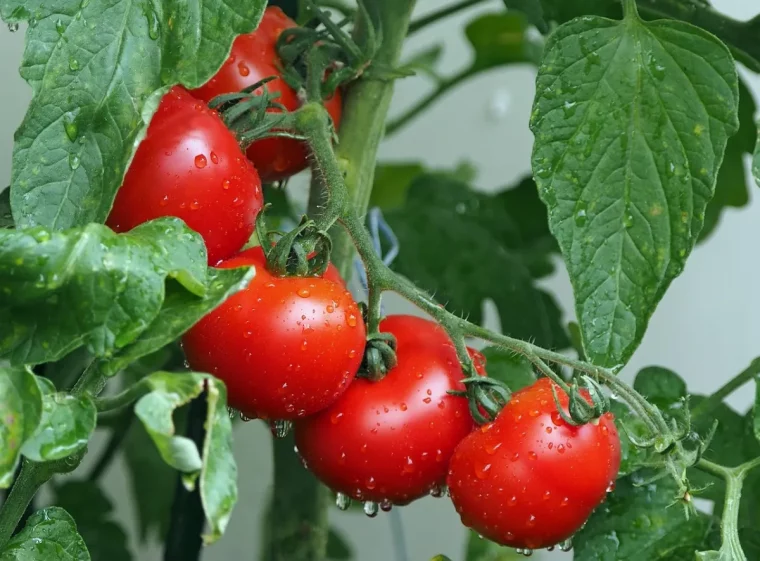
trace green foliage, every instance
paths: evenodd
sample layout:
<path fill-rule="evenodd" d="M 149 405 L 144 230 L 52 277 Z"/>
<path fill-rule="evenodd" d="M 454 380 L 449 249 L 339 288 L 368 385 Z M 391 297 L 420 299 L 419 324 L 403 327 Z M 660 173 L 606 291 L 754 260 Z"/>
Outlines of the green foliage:
<path fill-rule="evenodd" d="M 446 175 L 429 174 L 417 177 L 410 186 L 405 207 L 386 213 L 386 219 L 399 239 L 401 250 L 394 266 L 398 271 L 433 293 L 453 311 L 464 314 L 477 323 L 481 322 L 483 300 L 492 298 L 499 310 L 503 332 L 518 338 L 531 338 L 544 347 L 565 348 L 569 343 L 560 320 L 560 312 L 550 296 L 536 287 L 534 277 L 543 276 L 552 270 L 549 256 L 555 246 L 545 226 L 544 211 L 536 199 L 532 181 L 526 180 L 516 187 L 493 196 L 475 193 L 465 184 Z"/>
<path fill-rule="evenodd" d="M 646 23 L 631 15 L 621 22 L 592 17 L 571 21 L 555 31 L 549 40 L 537 81 L 537 92 L 531 124 L 536 140 L 532 161 L 541 198 L 548 207 L 550 227 L 559 241 L 575 291 L 577 311 L 587 357 L 596 364 L 615 367 L 626 362 L 640 342 L 652 313 L 673 278 L 679 274 L 701 231 L 707 205 L 714 193 L 716 178 L 728 138 L 737 130 L 738 81 L 733 59 L 724 45 L 706 32 L 682 22 L 662 21 Z"/>
<path fill-rule="evenodd" d="M 217 540 L 224 531 L 237 498 L 237 469 L 232 452 L 231 423 L 226 408 L 226 388 L 222 382 L 206 374 L 157 372 L 143 379 L 141 383 L 151 391 L 138 400 L 135 406 L 135 413 L 142 422 L 165 462 L 184 473 L 185 486 L 193 488 L 196 480 L 200 476 L 200 490 L 203 506 L 211 528 L 203 540 L 209 543 Z M 173 420 L 173 411 L 203 393 L 207 394 L 208 410 L 206 422 L 206 436 L 201 450 L 188 438 L 177 435 Z"/>
<path fill-rule="evenodd" d="M 487 360 L 486 367 L 487 373 L 489 377 L 496 379 L 506 384 L 513 392 L 530 385 L 536 381 L 536 376 L 533 370 L 533 366 L 528 359 L 497 347 L 487 347 L 481 351 Z"/>
<path fill-rule="evenodd" d="M 10 189 L 7 188 L 0 191 L 0 228 L 13 228 L 14 224 L 12 216 L 12 212 L 10 204 Z"/>
<path fill-rule="evenodd" d="M 543 43 L 539 38 L 527 35 L 528 21 L 520 14 L 509 12 L 497 14 L 487 14 L 479 17 L 468 23 L 465 29 L 466 36 L 474 51 L 474 60 L 468 72 L 475 73 L 484 71 L 499 66 L 517 63 L 528 63 L 539 64 L 543 48 Z"/>
<path fill-rule="evenodd" d="M 469 531 L 468 536 L 465 561 L 518 561 L 522 559 L 522 555 L 517 553 L 514 549 L 503 547 L 480 536 L 475 531 Z"/>
<path fill-rule="evenodd" d="M 174 0 L 147 3 L 129 2 L 106 3 L 77 0 L 42 1 L 4 0 L 0 3 L 0 14 L 7 23 L 26 21 L 30 23 L 21 72 L 34 91 L 34 98 L 15 137 L 11 191 L 11 203 L 16 224 L 21 227 L 40 225 L 52 230 L 63 230 L 105 220 L 134 150 L 143 135 L 162 95 L 177 82 L 195 88 L 208 80 L 226 58 L 234 35 L 254 30 L 265 8 L 264 0 L 203 0 L 195 4 Z"/>
<path fill-rule="evenodd" d="M 180 334 L 231 291 L 240 288 L 245 272 L 208 275 L 205 249 L 201 238 L 176 218 L 163 218 L 142 225 L 125 234 L 117 235 L 105 226 L 95 224 L 63 232 L 51 232 L 40 227 L 23 230 L 0 230 L 0 324 L 4 328 L 0 336 L 0 356 L 7 356 L 13 364 L 35 364 L 56 360 L 83 345 L 95 356 L 108 357 L 119 349 L 135 343 L 116 364 L 120 366 L 163 345 Z M 161 313 L 167 291 L 165 285 L 168 278 L 180 284 L 169 291 L 167 304 L 174 305 Z M 142 333 L 147 338 L 135 342 Z"/>
<path fill-rule="evenodd" d="M 354 555 L 351 547 L 343 535 L 334 528 L 330 528 L 327 537 L 327 558 L 331 561 L 348 561 L 354 558 Z"/>
<path fill-rule="evenodd" d="M 0 488 L 8 488 L 12 482 L 15 471 L 19 461 L 20 450 L 25 441 L 33 435 L 39 424 L 42 413 L 42 394 L 35 377 L 29 370 L 21 368 L 0 367 L 0 432 Z"/>
<path fill-rule="evenodd" d="M 8 542 L 0 553 L 0 561 L 90 561 L 90 556 L 84 541 L 77 531 L 76 523 L 70 514 L 60 507 L 49 507 L 33 514 L 27 521 L 25 527 Z"/>
<path fill-rule="evenodd" d="M 76 520 L 79 533 L 86 543 L 92 561 L 131 561 L 133 557 L 130 550 L 126 534 L 119 524 L 113 520 L 113 505 L 98 485 L 90 481 L 68 481 L 64 484 L 55 486 L 55 503 L 64 509 Z"/>
<path fill-rule="evenodd" d="M 692 513 L 687 519 L 681 506 L 672 502 L 677 489 L 671 478 L 665 478 L 656 483 L 644 484 L 635 475 L 618 481 L 614 492 L 609 495 L 605 503 L 596 509 L 587 523 L 574 537 L 574 560 L 579 561 L 636 561 L 645 559 L 649 561 L 684 561 L 693 559 L 694 552 L 702 548 L 712 523 L 705 515 Z"/>

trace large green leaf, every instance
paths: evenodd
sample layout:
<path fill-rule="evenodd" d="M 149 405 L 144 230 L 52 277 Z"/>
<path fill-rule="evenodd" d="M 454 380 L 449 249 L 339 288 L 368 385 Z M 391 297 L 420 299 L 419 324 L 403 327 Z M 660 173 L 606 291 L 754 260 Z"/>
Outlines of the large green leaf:
<path fill-rule="evenodd" d="M 33 88 L 34 98 L 16 135 L 13 159 L 11 202 L 16 223 L 22 227 L 41 225 L 57 231 L 105 220 L 134 150 L 143 135 L 161 96 L 174 83 L 196 88 L 210 78 L 228 56 L 234 36 L 254 30 L 264 10 L 265 0 L 223 0 L 130 2 L 66 0 L 0 0 L 0 14 L 7 22 L 30 21 L 21 73 Z"/>
<path fill-rule="evenodd" d="M 205 248 L 200 237 L 176 218 L 164 218 L 144 224 L 125 234 L 117 235 L 105 226 L 94 224 L 64 232 L 51 232 L 40 227 L 24 230 L 0 230 L 0 356 L 6 356 L 15 364 L 34 364 L 56 360 L 83 345 L 96 356 L 104 357 L 134 341 L 157 317 L 164 301 L 166 278 L 174 279 L 193 295 L 203 297 L 208 292 Z"/>
<path fill-rule="evenodd" d="M 90 556 L 84 541 L 78 533 L 75 521 L 65 510 L 59 507 L 50 507 L 34 513 L 27 521 L 25 527 L 9 541 L 0 553 L 0 561 L 90 561 Z"/>
<path fill-rule="evenodd" d="M 673 503 L 676 491 L 675 485 L 669 477 L 654 484 L 638 485 L 635 475 L 618 481 L 614 492 L 608 495 L 607 501 L 597 508 L 583 528 L 573 537 L 575 561 L 680 561 L 693 560 L 694 552 L 702 548 L 710 526 L 709 520 L 703 515 L 692 515 L 687 519 L 681 506 Z"/>
<path fill-rule="evenodd" d="M 532 182 L 524 182 L 516 188 L 493 196 L 475 193 L 465 184 L 445 175 L 430 174 L 418 177 L 411 186 L 404 207 L 387 213 L 385 217 L 400 241 L 400 255 L 393 265 L 398 271 L 433 293 L 453 311 L 467 315 L 474 322 L 481 323 L 483 300 L 492 298 L 499 310 L 503 332 L 515 337 L 532 340 L 545 347 L 565 348 L 569 343 L 560 320 L 560 312 L 550 296 L 536 287 L 533 276 L 545 274 L 551 270 L 549 256 L 554 244 L 545 228 L 545 224 Z M 530 199 L 531 193 L 544 226 L 537 225 L 528 218 L 534 211 L 522 198 Z"/>
<path fill-rule="evenodd" d="M 41 419 L 35 431 L 22 447 L 21 453 L 30 460 L 37 462 L 49 461 L 62 459 L 84 448 L 95 428 L 97 412 L 94 403 L 88 395 L 75 396 L 64 392 L 51 392 L 44 395 L 42 400 L 43 406 Z"/>
<path fill-rule="evenodd" d="M 102 370 L 105 375 L 114 374 L 136 360 L 157 351 L 178 338 L 204 316 L 217 307 L 231 295 L 246 287 L 255 274 L 255 268 L 243 268 L 239 269 L 208 269 L 207 291 L 201 299 L 175 283 L 168 284 L 163 305 L 157 316 L 135 341 L 118 351 L 113 358 L 103 365 Z"/>
<path fill-rule="evenodd" d="M 113 505 L 98 485 L 91 481 L 68 481 L 64 484 L 55 486 L 55 504 L 65 509 L 76 521 L 79 532 L 88 548 L 92 561 L 131 561 L 132 556 L 125 531 L 113 518 Z"/>
<path fill-rule="evenodd" d="M 19 456 L 22 445 L 36 430 L 42 414 L 42 395 L 33 373 L 27 369 L 19 368 L 0 367 L 0 488 L 6 488 L 10 486 L 19 460 Z"/>
<path fill-rule="evenodd" d="M 200 477 L 200 492 L 205 513 L 210 525 L 210 532 L 203 537 L 207 544 L 215 541 L 223 534 L 237 498 L 237 469 L 232 452 L 231 424 L 226 405 L 226 388 L 222 382 L 206 374 L 155 372 L 141 381 L 150 391 L 138 400 L 135 406 L 135 413 L 142 422 L 165 462 L 185 474 L 185 483 L 190 487 L 194 486 L 196 478 Z M 201 451 L 191 439 L 178 435 L 173 420 L 173 411 L 204 392 L 207 391 L 208 411 L 206 422 L 206 436 Z"/>
<path fill-rule="evenodd" d="M 626 362 L 640 342 L 654 309 L 671 282 L 681 271 L 703 225 L 707 203 L 713 196 L 716 178 L 728 137 L 737 131 L 738 77 L 730 52 L 715 37 L 686 23 L 671 21 L 644 22 L 632 15 L 621 21 L 586 16 L 563 25 L 551 35 L 537 79 L 537 93 L 530 125 L 536 137 L 532 162 L 541 197 L 549 209 L 550 226 L 562 249 L 575 293 L 577 313 L 588 358 L 598 365 L 616 366 Z"/>
<path fill-rule="evenodd" d="M 544 18 L 544 10 L 540 0 L 504 0 L 504 3 L 508 10 L 516 10 L 522 12 L 526 17 L 529 23 L 535 26 L 540 32 L 544 33 L 548 32 L 549 28 Z"/>
<path fill-rule="evenodd" d="M 486 369 L 489 377 L 493 378 L 502 382 L 508 386 L 513 392 L 530 385 L 536 381 L 536 376 L 533 369 L 532 363 L 525 357 L 511 352 L 498 347 L 487 347 L 481 351 L 486 358 Z"/>

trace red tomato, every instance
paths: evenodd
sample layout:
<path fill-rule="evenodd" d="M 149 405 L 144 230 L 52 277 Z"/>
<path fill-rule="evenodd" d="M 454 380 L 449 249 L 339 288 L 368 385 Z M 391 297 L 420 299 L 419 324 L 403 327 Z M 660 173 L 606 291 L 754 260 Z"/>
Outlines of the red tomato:
<path fill-rule="evenodd" d="M 494 421 L 474 431 L 460 443 L 451 461 L 447 480 L 452 500 L 464 524 L 493 541 L 513 547 L 536 549 L 554 545 L 572 536 L 604 499 L 607 491 L 614 482 L 620 465 L 620 442 L 611 413 L 606 413 L 598 422 L 577 427 L 569 425 L 560 417 L 553 399 L 550 379 L 544 378 L 514 394 L 511 400 Z M 566 411 L 568 396 L 558 389 L 561 404 Z"/>
<path fill-rule="evenodd" d="M 292 419 L 315 413 L 332 404 L 346 389 L 358 370 L 363 356 L 366 333 L 360 310 L 348 291 L 337 283 L 321 277 L 279 278 L 268 272 L 262 248 L 256 246 L 220 264 L 221 269 L 254 265 L 257 274 L 247 288 L 231 297 L 192 328 L 183 338 L 183 346 L 190 366 L 195 370 L 211 373 L 227 384 L 229 404 L 251 418 L 274 419 Z"/>
<path fill-rule="evenodd" d="M 230 56 L 217 73 L 209 82 L 192 92 L 197 97 L 207 102 L 219 95 L 240 91 L 267 77 L 279 76 L 265 85 L 270 93 L 279 92 L 280 96 L 275 100 L 291 112 L 302 105 L 297 93 L 281 77 L 281 63 L 276 51 L 276 43 L 282 31 L 297 25 L 277 7 L 268 7 L 258 27 L 254 32 L 240 36 L 234 41 Z M 248 148 L 247 155 L 254 164 L 264 182 L 281 180 L 301 171 L 307 166 L 307 148 L 302 142 L 284 138 L 267 138 L 256 141 Z M 337 129 L 341 115 L 341 93 L 337 91 L 330 99 L 326 100 L 325 105 Z"/>
<path fill-rule="evenodd" d="M 255 169 L 244 156 L 236 140 L 216 114 L 180 87 L 176 87 L 164 96 L 150 124 L 146 137 L 140 145 L 129 168 L 106 223 L 117 232 L 128 231 L 142 223 L 163 216 L 177 216 L 203 237 L 207 247 L 209 263 L 213 264 L 234 254 L 248 241 L 254 229 L 256 217 L 263 205 L 261 182 Z"/>
<path fill-rule="evenodd" d="M 382 506 L 393 504 L 405 504 L 439 488 L 444 484 L 449 460 L 458 442 L 472 430 L 474 425 L 465 398 L 449 395 L 447 390 L 463 390 L 462 373 L 451 340 L 441 338 L 438 324 L 410 316 L 390 316 L 380 324 L 381 331 L 393 333 L 397 339 L 398 364 L 378 383 L 357 378 L 342 397 L 329 408 L 312 417 L 295 422 L 295 437 L 297 446 L 308 467 L 329 487 L 356 499 L 380 502 Z"/>

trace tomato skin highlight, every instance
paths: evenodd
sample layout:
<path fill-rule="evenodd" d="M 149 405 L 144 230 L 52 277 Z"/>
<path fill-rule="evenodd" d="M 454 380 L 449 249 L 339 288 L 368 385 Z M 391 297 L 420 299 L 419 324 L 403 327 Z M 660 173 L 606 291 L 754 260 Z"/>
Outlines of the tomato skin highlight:
<path fill-rule="evenodd" d="M 138 148 L 117 194 L 106 224 L 117 232 L 124 232 L 152 219 L 165 216 L 179 217 L 191 228 L 200 234 L 206 243 L 209 263 L 213 264 L 231 256 L 247 242 L 254 230 L 256 217 L 263 206 L 263 197 L 260 178 L 252 165 L 244 156 L 235 138 L 216 114 L 180 87 L 174 87 L 164 96 L 149 126 L 146 137 Z"/>
<path fill-rule="evenodd" d="M 298 26 L 278 7 L 268 7 L 257 29 L 251 33 L 238 36 L 233 44 L 230 56 L 214 77 L 201 87 L 192 91 L 193 95 L 206 102 L 219 95 L 238 92 L 267 77 L 278 76 L 265 86 L 271 94 L 277 92 L 281 95 L 275 100 L 291 112 L 302 106 L 297 93 L 281 77 L 281 63 L 276 51 L 276 43 L 283 30 Z M 284 179 L 305 169 L 307 165 L 307 146 L 298 140 L 274 137 L 257 140 L 247 148 L 247 156 L 254 164 L 265 183 Z M 324 102 L 337 130 L 340 122 L 342 98 L 339 90 Z"/>
<path fill-rule="evenodd" d="M 348 291 L 338 283 L 321 277 L 279 278 L 268 272 L 263 250 L 256 246 L 220 264 L 220 269 L 254 265 L 257 274 L 247 288 L 231 297 L 187 332 L 183 339 L 183 346 L 188 362 L 193 369 L 213 374 L 225 382 L 228 390 L 228 403 L 248 417 L 267 419 L 294 419 L 315 413 L 332 404 L 346 390 L 358 371 L 363 355 L 366 333 L 360 310 Z"/>
<path fill-rule="evenodd" d="M 380 323 L 380 330 L 396 335 L 398 364 L 379 382 L 358 378 L 334 405 L 314 416 L 295 421 L 295 436 L 297 447 L 308 468 L 332 489 L 359 500 L 398 504 L 406 504 L 444 485 L 449 460 L 456 446 L 474 427 L 466 398 L 449 395 L 447 390 L 463 390 L 463 373 L 450 340 L 441 338 L 438 324 L 419 318 L 391 315 Z"/>
<path fill-rule="evenodd" d="M 447 480 L 452 500 L 464 524 L 491 540 L 511 547 L 536 549 L 555 545 L 572 536 L 605 498 L 607 491 L 616 479 L 620 463 L 620 442 L 611 412 L 604 414 L 596 425 L 592 423 L 577 427 L 570 426 L 560 417 L 553 399 L 550 379 L 544 378 L 517 392 L 493 422 L 482 426 L 474 431 L 459 444 L 451 461 Z M 568 396 L 557 387 L 563 409 L 567 412 Z"/>

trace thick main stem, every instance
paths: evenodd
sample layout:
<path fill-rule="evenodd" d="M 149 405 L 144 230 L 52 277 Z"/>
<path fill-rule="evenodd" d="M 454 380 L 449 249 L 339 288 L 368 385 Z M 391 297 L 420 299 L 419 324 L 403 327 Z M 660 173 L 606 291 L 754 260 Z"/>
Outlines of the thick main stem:
<path fill-rule="evenodd" d="M 7 498 L 3 504 L 0 520 L 0 551 L 11 537 L 18 523 L 27 507 L 38 490 L 49 478 L 47 470 L 43 469 L 41 464 L 36 464 L 29 462 L 25 462 Z"/>
<path fill-rule="evenodd" d="M 378 148 L 384 133 L 386 119 L 394 88 L 393 80 L 363 77 L 350 87 L 345 99 L 336 155 L 344 170 L 349 205 L 362 220 L 367 212 L 373 182 Z M 372 61 L 378 64 L 392 67 L 398 64 L 403 42 L 406 36 L 415 0 L 378 0 L 373 3 L 378 14 L 383 42 Z M 333 261 L 343 276 L 348 277 L 354 251 L 350 239 L 345 233 L 338 231 L 333 237 Z M 354 35 L 360 45 L 367 31 L 358 25 Z"/>

